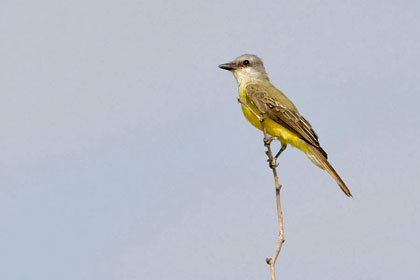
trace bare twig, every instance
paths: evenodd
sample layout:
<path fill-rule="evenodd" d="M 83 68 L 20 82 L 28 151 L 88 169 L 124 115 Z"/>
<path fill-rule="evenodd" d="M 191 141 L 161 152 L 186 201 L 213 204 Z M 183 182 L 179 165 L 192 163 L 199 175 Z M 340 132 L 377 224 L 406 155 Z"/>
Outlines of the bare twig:
<path fill-rule="evenodd" d="M 237 101 L 248 109 L 254 116 L 258 118 L 261 123 L 263 122 L 263 120 L 262 116 L 258 115 L 247 103 L 240 98 L 238 98 Z"/>
<path fill-rule="evenodd" d="M 273 257 L 266 259 L 267 264 L 270 266 L 271 280 L 275 280 L 275 265 L 283 244 L 285 241 L 284 237 L 283 220 L 283 216 L 280 198 L 280 190 L 282 186 L 279 183 L 277 171 L 276 169 L 278 165 L 276 156 L 274 157 L 271 149 L 271 145 L 272 141 L 276 139 L 268 135 L 266 129 L 264 125 L 264 121 L 266 117 L 263 115 L 259 115 L 247 104 L 242 100 L 238 97 L 238 102 L 244 106 L 260 120 L 261 125 L 263 129 L 264 137 L 264 145 L 267 149 L 266 154 L 268 158 L 269 165 L 272 170 L 274 178 L 275 186 L 276 200 L 279 232 L 277 245 Z M 282 143 L 282 151 L 284 149 Z"/>
<path fill-rule="evenodd" d="M 267 138 L 266 132 L 264 128 L 264 140 L 265 138 L 264 144 L 267 149 L 266 153 L 269 159 L 270 167 L 272 170 L 274 178 L 275 186 L 276 199 L 277 209 L 278 221 L 279 229 L 278 242 L 274 253 L 272 258 L 266 258 L 267 265 L 268 263 L 270 267 L 271 276 L 271 280 L 275 280 L 275 264 L 284 242 L 285 241 L 284 236 L 283 221 L 283 217 L 280 198 L 280 190 L 282 186 L 279 184 L 278 177 L 276 169 L 277 165 L 276 160 L 273 156 L 271 149 L 271 143 L 274 138 Z"/>
<path fill-rule="evenodd" d="M 264 145 L 267 149 L 266 154 L 268 157 L 269 165 L 272 170 L 275 184 L 276 201 L 279 230 L 278 241 L 275 251 L 272 258 L 267 258 L 266 261 L 269 266 L 270 266 L 271 280 L 276 280 L 275 273 L 275 264 L 283 244 L 285 240 L 284 238 L 283 217 L 280 198 L 280 190 L 282 186 L 279 183 L 277 171 L 276 169 L 278 165 L 275 158 L 272 153 L 271 148 L 271 143 L 275 139 L 267 135 L 266 130 L 264 126 L 264 119 L 261 119 L 261 124 L 263 128 L 264 138 Z"/>

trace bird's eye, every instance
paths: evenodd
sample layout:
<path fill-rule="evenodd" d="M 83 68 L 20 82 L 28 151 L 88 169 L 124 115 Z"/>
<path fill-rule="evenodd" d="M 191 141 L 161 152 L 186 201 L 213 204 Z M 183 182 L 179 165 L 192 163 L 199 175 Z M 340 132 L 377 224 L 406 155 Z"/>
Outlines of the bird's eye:
<path fill-rule="evenodd" d="M 243 63 L 245 65 L 249 65 L 249 60 L 244 60 Z"/>

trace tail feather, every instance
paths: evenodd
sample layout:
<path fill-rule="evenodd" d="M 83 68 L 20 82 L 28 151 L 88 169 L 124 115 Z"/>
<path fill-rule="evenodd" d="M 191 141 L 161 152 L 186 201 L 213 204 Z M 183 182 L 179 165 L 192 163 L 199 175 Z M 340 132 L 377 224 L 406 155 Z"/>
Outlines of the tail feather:
<path fill-rule="evenodd" d="M 348 197 L 352 197 L 350 191 L 345 184 L 338 174 L 327 160 L 325 151 L 321 148 L 317 148 L 313 146 L 309 146 L 309 149 L 311 153 L 312 154 L 310 155 L 315 157 L 319 164 L 320 165 L 316 164 L 326 170 L 330 175 L 337 183 L 341 189 Z"/>

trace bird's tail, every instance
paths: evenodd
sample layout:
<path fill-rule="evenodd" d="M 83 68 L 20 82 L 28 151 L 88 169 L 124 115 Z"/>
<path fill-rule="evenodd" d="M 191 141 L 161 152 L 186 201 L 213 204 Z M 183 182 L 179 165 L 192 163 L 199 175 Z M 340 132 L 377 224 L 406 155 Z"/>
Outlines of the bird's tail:
<path fill-rule="evenodd" d="M 315 164 L 321 168 L 326 170 L 330 175 L 337 183 L 342 190 L 348 197 L 352 197 L 350 191 L 345 184 L 338 174 L 330 164 L 327 159 L 326 154 L 322 149 L 323 148 L 318 148 L 311 145 L 308 145 L 308 150 L 306 153 L 310 160 Z"/>

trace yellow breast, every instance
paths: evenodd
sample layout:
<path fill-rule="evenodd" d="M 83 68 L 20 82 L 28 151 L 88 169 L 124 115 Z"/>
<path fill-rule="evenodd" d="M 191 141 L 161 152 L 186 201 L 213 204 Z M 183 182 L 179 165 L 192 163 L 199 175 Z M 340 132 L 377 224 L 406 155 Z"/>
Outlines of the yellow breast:
<path fill-rule="evenodd" d="M 268 134 L 279 139 L 282 143 L 286 144 L 290 144 L 306 152 L 307 148 L 306 142 L 301 139 L 298 135 L 282 126 L 271 119 L 267 117 L 264 121 L 264 126 Z M 246 106 L 242 105 L 242 110 L 245 117 L 252 125 L 261 130 L 262 128 L 260 121 Z M 260 115 L 261 113 L 255 105 L 251 102 L 246 93 L 245 89 L 239 88 L 239 96 L 256 114 Z"/>

